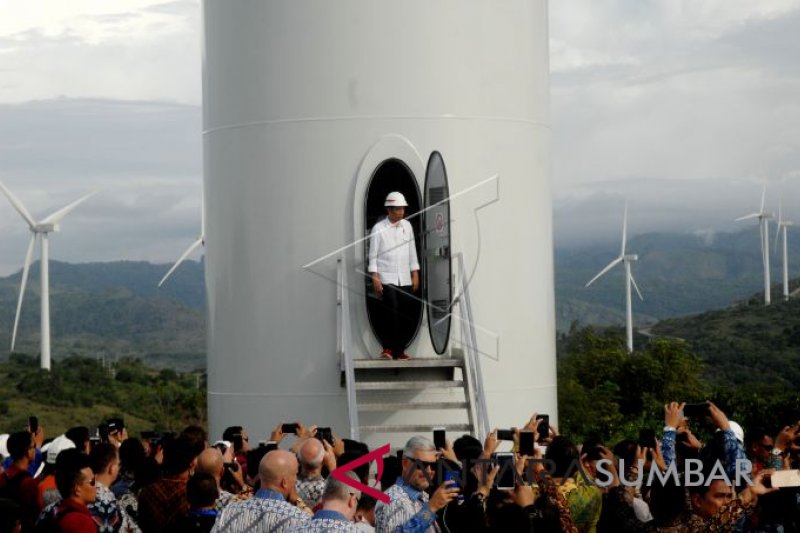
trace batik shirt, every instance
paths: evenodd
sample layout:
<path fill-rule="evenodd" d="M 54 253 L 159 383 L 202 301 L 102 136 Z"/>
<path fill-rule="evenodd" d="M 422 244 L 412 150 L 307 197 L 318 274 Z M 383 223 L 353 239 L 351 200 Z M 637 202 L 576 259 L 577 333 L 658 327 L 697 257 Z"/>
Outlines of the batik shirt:
<path fill-rule="evenodd" d="M 247 531 L 253 533 L 274 533 L 293 532 L 298 530 L 311 519 L 308 515 L 286 501 L 283 495 L 274 491 L 261 489 L 257 492 L 254 497 L 244 501 L 233 502 L 226 506 L 219 516 L 212 532 L 236 532 Z"/>
<path fill-rule="evenodd" d="M 325 486 L 325 479 L 320 476 L 310 477 L 304 477 L 298 476 L 296 484 L 296 489 L 298 495 L 308 507 L 313 508 L 316 506 L 320 499 Z"/>
<path fill-rule="evenodd" d="M 420 491 L 407 484 L 400 476 L 395 484 L 388 489 L 387 494 L 390 498 L 390 503 L 386 504 L 380 501 L 375 505 L 376 533 L 410 533 L 439 532 L 435 522 L 436 514 L 432 512 L 428 504 L 428 494 Z"/>
<path fill-rule="evenodd" d="M 333 511 L 323 509 L 317 512 L 307 524 L 297 531 L 305 533 L 343 532 L 348 532 L 357 533 L 359 530 L 354 522 L 350 521 L 343 514 Z"/>
<path fill-rule="evenodd" d="M 139 528 L 131 520 L 122 508 L 111 490 L 99 482 L 96 482 L 96 499 L 94 503 L 87 505 L 93 519 L 97 525 L 99 533 L 134 532 L 140 532 Z"/>

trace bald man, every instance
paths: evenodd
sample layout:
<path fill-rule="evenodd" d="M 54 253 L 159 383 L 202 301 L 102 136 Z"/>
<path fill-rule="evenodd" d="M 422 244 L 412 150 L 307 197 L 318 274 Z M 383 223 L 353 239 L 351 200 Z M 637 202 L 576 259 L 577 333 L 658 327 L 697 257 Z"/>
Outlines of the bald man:
<path fill-rule="evenodd" d="M 296 484 L 299 464 L 294 454 L 281 450 L 274 450 L 265 455 L 259 465 L 259 476 L 261 489 L 250 500 L 233 502 L 226 507 L 220 515 L 212 532 L 236 532 L 245 531 L 257 533 L 276 533 L 297 531 L 310 520 L 310 516 L 293 505 L 297 501 Z"/>
<path fill-rule="evenodd" d="M 321 441 L 315 438 L 310 438 L 305 441 L 298 451 L 297 455 L 301 468 L 296 487 L 298 495 L 309 507 L 314 508 L 318 502 L 324 489 L 325 484 L 325 480 L 322 476 L 322 470 L 325 457 L 325 449 Z"/>
<path fill-rule="evenodd" d="M 221 485 L 221 481 L 224 470 L 224 459 L 222 454 L 217 448 L 209 447 L 204 450 L 198 457 L 196 472 L 201 472 L 209 474 L 216 480 L 219 496 L 216 501 L 215 505 L 216 511 L 221 511 L 234 499 L 235 495 L 223 489 Z"/>

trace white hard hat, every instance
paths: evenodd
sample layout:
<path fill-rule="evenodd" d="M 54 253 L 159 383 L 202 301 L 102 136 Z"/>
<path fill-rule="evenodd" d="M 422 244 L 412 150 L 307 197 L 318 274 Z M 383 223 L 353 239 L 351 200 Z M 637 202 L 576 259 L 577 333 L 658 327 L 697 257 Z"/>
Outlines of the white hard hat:
<path fill-rule="evenodd" d="M 4 458 L 9 456 L 9 453 L 7 447 L 7 442 L 10 435 L 8 434 L 4 434 L 0 435 L 0 455 Z"/>
<path fill-rule="evenodd" d="M 384 206 L 387 207 L 407 207 L 408 205 L 405 198 L 403 194 L 399 192 L 392 192 L 387 195 Z"/>
<path fill-rule="evenodd" d="M 43 446 L 41 451 L 46 453 L 46 462 L 50 464 L 55 464 L 57 457 L 60 453 L 62 451 L 75 448 L 74 442 L 64 435 L 60 435 L 48 444 Z"/>

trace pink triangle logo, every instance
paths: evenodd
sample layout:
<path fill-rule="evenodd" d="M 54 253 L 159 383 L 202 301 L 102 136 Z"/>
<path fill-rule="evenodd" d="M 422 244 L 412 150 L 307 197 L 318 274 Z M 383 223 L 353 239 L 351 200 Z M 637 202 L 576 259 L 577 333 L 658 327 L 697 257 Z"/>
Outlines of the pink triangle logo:
<path fill-rule="evenodd" d="M 390 453 L 390 445 L 388 443 L 355 460 L 345 464 L 337 468 L 330 473 L 335 479 L 347 485 L 379 500 L 386 504 L 390 504 L 390 497 L 385 493 L 377 489 L 361 483 L 345 475 L 345 473 L 364 464 L 368 464 L 374 459 L 377 464 L 377 471 L 375 487 L 379 486 L 379 483 L 383 475 L 384 465 L 383 457 Z"/>

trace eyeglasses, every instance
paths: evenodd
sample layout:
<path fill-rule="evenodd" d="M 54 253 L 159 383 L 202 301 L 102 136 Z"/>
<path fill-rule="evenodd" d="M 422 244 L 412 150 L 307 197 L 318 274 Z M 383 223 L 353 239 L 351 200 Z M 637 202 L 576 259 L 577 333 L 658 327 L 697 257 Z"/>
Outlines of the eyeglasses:
<path fill-rule="evenodd" d="M 84 482 L 91 486 L 94 487 L 96 486 L 96 477 L 93 477 L 89 480 Z"/>
<path fill-rule="evenodd" d="M 430 462 L 432 461 L 423 461 L 419 459 L 411 457 L 405 457 L 403 458 L 411 462 L 415 465 L 419 465 L 418 468 L 425 468 L 430 470 L 435 471 L 437 467 L 437 461 Z"/>
<path fill-rule="evenodd" d="M 764 442 L 760 443 L 759 444 L 763 450 L 768 451 L 772 451 L 773 447 L 774 449 L 774 444 L 772 443 L 762 443 Z"/>

